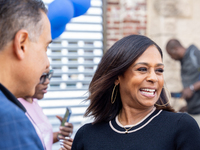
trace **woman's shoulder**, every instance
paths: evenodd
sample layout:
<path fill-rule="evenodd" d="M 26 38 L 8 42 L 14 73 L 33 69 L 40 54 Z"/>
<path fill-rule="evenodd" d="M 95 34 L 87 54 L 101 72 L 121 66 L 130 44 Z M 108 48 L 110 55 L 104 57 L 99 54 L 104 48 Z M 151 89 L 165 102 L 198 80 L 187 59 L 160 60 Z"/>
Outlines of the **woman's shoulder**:
<path fill-rule="evenodd" d="M 80 129 L 83 130 L 93 129 L 94 130 L 100 128 L 101 128 L 109 123 L 105 122 L 101 122 L 103 123 L 95 123 L 97 124 L 91 123 L 86 123 L 83 125 L 82 125 Z"/>
<path fill-rule="evenodd" d="M 79 128 L 83 130 L 85 129 L 90 128 L 92 127 L 92 123 L 86 123 Z"/>
<path fill-rule="evenodd" d="M 195 149 L 195 150 L 199 149 L 200 145 L 199 140 L 200 142 L 200 130 L 198 125 L 194 118 L 189 115 L 190 114 L 184 113 L 176 113 L 164 111 L 163 112 L 162 114 L 166 116 L 163 118 L 169 118 L 169 119 L 165 121 L 169 122 L 168 124 L 169 128 L 168 132 L 174 133 L 175 136 L 174 140 L 177 146 L 177 149 Z"/>
<path fill-rule="evenodd" d="M 83 137 L 83 136 L 88 134 L 89 132 L 90 134 L 91 135 L 98 133 L 100 130 L 106 130 L 105 125 L 107 124 L 105 123 L 94 124 L 92 123 L 87 123 L 83 125 L 78 129 L 78 130 L 75 136 L 80 138 Z"/>
<path fill-rule="evenodd" d="M 188 118 L 192 118 L 189 114 L 180 112 L 172 112 L 164 110 L 162 110 L 162 115 L 167 116 L 171 118 L 181 119 L 182 117 L 185 118 L 185 117 Z"/>
<path fill-rule="evenodd" d="M 183 112 L 172 112 L 164 110 L 162 110 L 162 114 L 165 115 L 173 117 L 181 117 L 186 116 L 190 117 L 191 116 L 187 113 Z"/>
<path fill-rule="evenodd" d="M 166 116 L 164 117 L 172 121 L 173 123 L 173 121 L 179 124 L 182 123 L 180 124 L 187 125 L 193 125 L 198 126 L 194 118 L 192 117 L 187 113 L 177 112 L 178 113 L 172 112 L 171 112 L 163 110 L 162 113 L 163 116 Z"/>

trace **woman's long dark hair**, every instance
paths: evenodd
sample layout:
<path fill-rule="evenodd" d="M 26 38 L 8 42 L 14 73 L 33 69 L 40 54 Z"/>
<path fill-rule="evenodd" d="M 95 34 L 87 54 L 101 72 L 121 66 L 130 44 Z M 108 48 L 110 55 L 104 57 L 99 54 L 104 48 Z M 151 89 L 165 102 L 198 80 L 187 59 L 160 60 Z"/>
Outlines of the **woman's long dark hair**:
<path fill-rule="evenodd" d="M 118 114 L 122 107 L 122 104 L 120 96 L 120 92 L 118 92 L 116 99 L 114 104 L 111 103 L 111 96 L 114 85 L 115 80 L 118 79 L 118 76 L 123 75 L 126 70 L 135 62 L 138 57 L 140 57 L 147 48 L 152 45 L 155 45 L 158 50 L 163 58 L 162 52 L 159 46 L 154 42 L 150 39 L 144 36 L 140 35 L 132 35 L 125 37 L 118 41 L 105 53 L 100 62 L 92 80 L 89 86 L 89 95 L 88 100 L 90 100 L 90 104 L 86 111 L 85 116 L 90 116 L 94 117 L 94 123 L 106 122 L 114 118 Z M 163 88 L 159 99 L 156 103 L 160 105 L 167 103 L 168 101 L 165 90 Z M 155 105 L 157 109 L 164 109 L 170 111 L 174 111 L 170 105 L 170 104 L 163 106 L 157 106 Z"/>

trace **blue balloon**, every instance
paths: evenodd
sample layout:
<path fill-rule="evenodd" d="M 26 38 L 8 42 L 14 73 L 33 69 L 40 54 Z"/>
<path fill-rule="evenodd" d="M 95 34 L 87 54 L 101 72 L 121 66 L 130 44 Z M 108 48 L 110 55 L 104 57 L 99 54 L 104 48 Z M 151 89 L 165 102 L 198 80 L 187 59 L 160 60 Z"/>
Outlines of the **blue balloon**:
<path fill-rule="evenodd" d="M 76 17 L 82 15 L 87 12 L 87 11 L 91 5 L 90 2 L 91 4 L 91 0 L 71 0 L 72 3 L 74 7 L 74 13 L 73 17 Z"/>
<path fill-rule="evenodd" d="M 69 0 L 54 0 L 53 2 L 49 4 L 48 9 L 48 17 L 50 21 L 51 25 L 52 30 L 53 29 L 56 28 L 56 29 L 61 27 L 62 25 L 62 27 L 68 23 L 70 21 L 74 14 L 74 8 L 72 2 Z"/>
<path fill-rule="evenodd" d="M 58 37 L 65 31 L 66 25 L 63 26 L 62 26 L 55 28 L 51 28 L 51 33 L 52 39 L 54 39 Z"/>

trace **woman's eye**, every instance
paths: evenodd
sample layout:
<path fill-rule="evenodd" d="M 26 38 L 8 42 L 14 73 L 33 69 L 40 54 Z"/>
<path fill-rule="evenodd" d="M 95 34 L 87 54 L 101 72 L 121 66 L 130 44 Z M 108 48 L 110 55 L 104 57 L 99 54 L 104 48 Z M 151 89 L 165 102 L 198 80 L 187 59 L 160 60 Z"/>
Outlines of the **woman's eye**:
<path fill-rule="evenodd" d="M 141 67 L 143 68 L 138 68 L 137 70 L 142 72 L 146 72 L 147 70 L 147 68 Z"/>
<path fill-rule="evenodd" d="M 157 69 L 156 72 L 163 73 L 165 71 L 162 69 Z"/>

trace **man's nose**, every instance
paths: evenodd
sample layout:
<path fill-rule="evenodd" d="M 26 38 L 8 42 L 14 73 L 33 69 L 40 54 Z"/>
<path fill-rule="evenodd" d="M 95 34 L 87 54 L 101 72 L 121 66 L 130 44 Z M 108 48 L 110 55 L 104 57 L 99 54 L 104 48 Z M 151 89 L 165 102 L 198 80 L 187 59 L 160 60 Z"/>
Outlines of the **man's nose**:
<path fill-rule="evenodd" d="M 50 62 L 48 56 L 47 59 L 46 69 L 50 67 Z"/>

